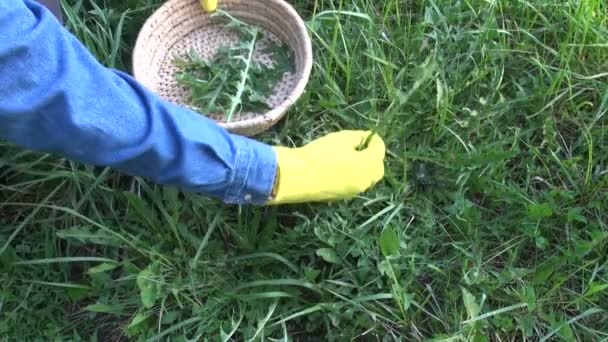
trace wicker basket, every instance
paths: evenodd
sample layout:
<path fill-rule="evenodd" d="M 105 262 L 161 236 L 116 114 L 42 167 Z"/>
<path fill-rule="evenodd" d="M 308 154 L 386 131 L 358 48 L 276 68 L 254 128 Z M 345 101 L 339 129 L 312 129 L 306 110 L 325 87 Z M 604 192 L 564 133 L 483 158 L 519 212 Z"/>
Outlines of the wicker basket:
<path fill-rule="evenodd" d="M 219 47 L 236 42 L 238 38 L 235 33 L 221 26 L 203 10 L 198 0 L 168 0 L 146 21 L 138 36 L 133 57 L 133 70 L 135 78 L 144 85 L 164 98 L 174 103 L 186 105 L 188 90 L 178 85 L 175 76 L 176 69 L 173 63 L 175 57 L 193 49 L 205 58 L 213 57 Z M 223 113 L 209 113 L 208 116 L 233 133 L 248 136 L 256 135 L 268 129 L 281 119 L 289 108 L 303 92 L 308 81 L 312 66 L 312 46 L 305 24 L 294 9 L 282 0 L 219 0 L 219 8 L 233 16 L 248 23 L 257 25 L 266 30 L 271 39 L 279 39 L 288 46 L 294 55 L 295 67 L 293 74 L 287 74 L 278 82 L 273 94 L 268 100 L 270 110 L 264 113 L 241 113 L 229 122 L 223 121 Z M 259 53 L 255 56 L 262 61 L 273 58 Z"/>

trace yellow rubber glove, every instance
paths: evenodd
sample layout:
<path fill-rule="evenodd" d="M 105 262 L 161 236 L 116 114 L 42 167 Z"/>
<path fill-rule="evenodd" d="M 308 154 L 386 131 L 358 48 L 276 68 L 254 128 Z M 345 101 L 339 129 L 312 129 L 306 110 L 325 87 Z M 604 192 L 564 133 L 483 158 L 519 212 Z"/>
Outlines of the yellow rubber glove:
<path fill-rule="evenodd" d="M 367 190 L 381 180 L 384 175 L 385 144 L 378 135 L 374 135 L 366 149 L 358 151 L 357 148 L 371 133 L 366 131 L 341 131 L 327 135 L 299 148 L 275 147 L 278 160 L 278 169 L 273 198 L 268 204 L 272 205 L 290 203 L 313 202 L 323 202 L 351 198 Z"/>
<path fill-rule="evenodd" d="M 217 4 L 218 0 L 200 0 L 202 6 L 204 10 L 208 12 L 212 12 L 216 10 L 217 8 Z"/>

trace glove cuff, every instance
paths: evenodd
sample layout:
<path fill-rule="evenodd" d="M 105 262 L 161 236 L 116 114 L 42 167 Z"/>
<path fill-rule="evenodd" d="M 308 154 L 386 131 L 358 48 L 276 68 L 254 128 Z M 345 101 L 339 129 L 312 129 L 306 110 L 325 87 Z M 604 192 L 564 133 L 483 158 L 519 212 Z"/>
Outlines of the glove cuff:
<path fill-rule="evenodd" d="M 297 184 L 305 181 L 300 173 L 304 158 L 298 154 L 299 149 L 277 146 L 275 146 L 274 149 L 277 157 L 276 172 L 270 200 L 269 199 L 269 204 L 277 204 L 280 202 L 284 202 L 286 199 L 299 194 L 294 192 L 294 182 Z"/>

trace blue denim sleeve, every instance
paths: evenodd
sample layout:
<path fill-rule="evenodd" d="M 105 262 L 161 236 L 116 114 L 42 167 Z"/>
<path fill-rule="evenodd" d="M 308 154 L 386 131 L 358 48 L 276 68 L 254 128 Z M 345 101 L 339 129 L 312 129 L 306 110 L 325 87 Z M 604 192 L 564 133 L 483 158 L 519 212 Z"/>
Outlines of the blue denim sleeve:
<path fill-rule="evenodd" d="M 204 116 L 163 100 L 124 73 L 102 66 L 86 48 L 57 21 L 50 11 L 35 2 L 28 0 L 0 0 L 0 137 L 27 148 L 63 156 L 67 158 L 94 165 L 111 167 L 131 175 L 144 177 L 161 184 L 172 185 L 189 192 L 197 192 L 221 199 L 227 203 L 262 204 L 268 200 L 274 180 L 276 168 L 276 156 L 273 147 L 248 138 L 232 134 Z"/>

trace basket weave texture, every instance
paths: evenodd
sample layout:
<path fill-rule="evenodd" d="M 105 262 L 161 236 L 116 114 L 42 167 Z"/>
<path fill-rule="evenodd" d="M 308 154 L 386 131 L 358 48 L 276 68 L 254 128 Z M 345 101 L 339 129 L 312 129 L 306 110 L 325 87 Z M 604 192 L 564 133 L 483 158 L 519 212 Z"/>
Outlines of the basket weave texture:
<path fill-rule="evenodd" d="M 177 83 L 175 76 L 177 69 L 174 63 L 175 58 L 193 49 L 204 58 L 212 58 L 220 47 L 236 43 L 238 38 L 235 32 L 224 27 L 203 10 L 198 0 L 168 0 L 146 21 L 139 33 L 133 55 L 133 69 L 134 77 L 145 86 L 158 94 L 165 99 L 177 104 L 187 106 L 189 90 Z M 271 110 L 263 113 L 244 112 L 234 116 L 230 122 L 224 122 L 222 113 L 209 113 L 205 114 L 233 133 L 248 136 L 256 135 L 268 129 L 278 122 L 304 91 L 312 69 L 312 45 L 305 24 L 295 10 L 283 0 L 219 0 L 219 8 L 247 23 L 257 25 L 265 31 L 270 39 L 277 39 L 286 44 L 294 55 L 295 68 L 293 73 L 286 73 L 278 82 L 267 102 Z M 264 45 L 261 41 L 254 57 L 263 63 L 272 63 L 272 56 L 264 55 L 261 51 Z"/>

